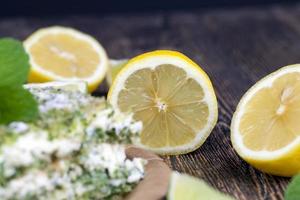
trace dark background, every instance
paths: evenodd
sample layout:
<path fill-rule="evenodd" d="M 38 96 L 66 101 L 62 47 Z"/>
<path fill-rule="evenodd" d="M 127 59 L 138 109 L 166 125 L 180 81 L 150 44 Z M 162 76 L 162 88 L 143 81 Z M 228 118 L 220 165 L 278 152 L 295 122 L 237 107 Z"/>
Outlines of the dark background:
<path fill-rule="evenodd" d="M 2 0 L 0 4 L 1 9 L 0 16 L 38 16 L 42 17 L 65 14 L 100 14 L 113 13 L 158 11 L 179 10 L 190 10 L 202 8 L 221 7 L 228 7 L 251 6 L 264 5 L 274 3 L 278 3 L 289 4 L 298 0 L 138 0 L 108 0 L 104 1 L 100 0 L 96 1 L 97 0 Z"/>

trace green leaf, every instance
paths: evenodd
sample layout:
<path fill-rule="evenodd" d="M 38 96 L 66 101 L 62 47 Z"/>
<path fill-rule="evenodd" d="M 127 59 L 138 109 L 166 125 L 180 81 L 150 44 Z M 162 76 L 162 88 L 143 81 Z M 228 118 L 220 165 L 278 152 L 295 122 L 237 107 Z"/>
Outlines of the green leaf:
<path fill-rule="evenodd" d="M 27 80 L 29 71 L 29 58 L 21 42 L 13 39 L 5 38 L 0 40 L 0 124 L 4 124 L 9 123 L 15 121 L 23 121 L 28 122 L 33 120 L 37 118 L 38 114 L 38 106 L 36 101 L 30 92 L 29 92 L 22 87 L 22 84 Z"/>
<path fill-rule="evenodd" d="M 6 124 L 15 121 L 20 121 L 29 122 L 37 118 L 38 116 L 38 106 L 36 101 L 30 92 L 26 90 L 21 86 L 12 86 L 8 87 L 0 87 L 0 124 Z"/>
<path fill-rule="evenodd" d="M 300 198 L 300 175 L 298 175 L 294 177 L 288 186 L 285 192 L 285 200 L 299 200 Z"/>
<path fill-rule="evenodd" d="M 19 85 L 23 84 L 27 80 L 29 71 L 29 58 L 24 49 L 22 43 L 16 40 L 8 38 L 4 38 L 6 39 L 0 39 L 0 87 L 7 86 L 15 85 Z"/>

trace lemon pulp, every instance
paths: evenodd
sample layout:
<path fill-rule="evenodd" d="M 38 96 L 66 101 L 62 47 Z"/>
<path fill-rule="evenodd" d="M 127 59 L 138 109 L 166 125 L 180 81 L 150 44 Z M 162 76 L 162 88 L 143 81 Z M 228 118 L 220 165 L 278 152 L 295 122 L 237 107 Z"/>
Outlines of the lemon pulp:
<path fill-rule="evenodd" d="M 283 148 L 295 140 L 300 134 L 300 125 L 299 121 L 300 117 L 300 73 L 294 73 L 296 72 L 283 75 L 275 80 L 271 86 L 259 90 L 248 102 L 245 108 L 245 110 L 240 122 L 239 131 L 243 138 L 243 142 L 246 147 L 254 151 L 261 151 L 265 150 L 270 151 L 274 151 Z"/>
<path fill-rule="evenodd" d="M 41 38 L 34 44 L 33 44 L 29 50 L 29 54 L 33 55 L 33 61 L 43 69 L 47 71 L 51 70 L 52 73 L 59 76 L 67 78 L 88 78 L 96 71 L 97 67 L 100 62 L 100 57 L 90 44 L 85 41 L 70 35 L 68 34 L 61 33 L 57 34 L 50 34 L 46 36 Z"/>
<path fill-rule="evenodd" d="M 170 64 L 163 64 L 155 67 L 154 69 L 146 68 L 139 69 L 129 76 L 125 83 L 123 88 L 118 95 L 118 103 L 119 107 L 122 112 L 133 112 L 134 119 L 139 120 L 143 122 L 143 130 L 141 136 L 141 142 L 146 145 L 153 148 L 158 148 L 168 146 L 174 147 L 186 144 L 193 140 L 195 136 L 207 123 L 209 112 L 207 103 L 204 100 L 204 93 L 202 87 L 193 79 L 189 77 L 184 70 Z"/>
<path fill-rule="evenodd" d="M 38 30 L 28 37 L 24 42 L 25 49 L 29 55 L 31 68 L 29 73 L 28 82 L 33 83 L 39 83 L 53 81 L 83 81 L 87 82 L 89 92 L 94 91 L 102 81 L 107 71 L 108 59 L 105 51 L 101 44 L 92 37 L 86 34 L 71 28 L 55 26 L 53 27 L 43 28 Z"/>

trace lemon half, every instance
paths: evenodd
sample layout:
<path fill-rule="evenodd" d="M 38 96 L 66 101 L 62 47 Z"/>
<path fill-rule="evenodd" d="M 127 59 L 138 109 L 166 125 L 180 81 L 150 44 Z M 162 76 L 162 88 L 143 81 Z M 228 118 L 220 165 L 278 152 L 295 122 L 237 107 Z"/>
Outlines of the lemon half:
<path fill-rule="evenodd" d="M 258 82 L 243 96 L 238 105 L 233 117 L 231 127 L 231 139 L 234 147 L 240 156 L 249 163 L 255 167 L 265 172 L 276 175 L 287 176 L 291 176 L 300 172 L 300 94 L 300 64 L 285 67 L 267 76 Z"/>
<path fill-rule="evenodd" d="M 216 124 L 218 112 L 217 106 L 217 102 L 213 87 L 207 74 L 195 63 L 187 57 L 179 52 L 163 50 L 159 50 L 143 54 L 132 59 L 128 62 L 118 74 L 109 91 L 108 99 L 117 112 L 132 112 L 134 119 L 143 122 L 143 127 L 140 146 L 151 150 L 160 154 L 178 154 L 190 152 L 198 148 L 206 139 Z"/>
<path fill-rule="evenodd" d="M 76 81 L 80 80 L 88 83 L 89 92 L 95 90 L 105 76 L 108 63 L 108 59 L 104 48 L 92 37 L 74 29 L 62 27 L 51 27 L 40 29 L 27 38 L 24 42 L 24 46 L 30 57 L 31 70 L 29 77 L 29 82 L 67 81 Z"/>

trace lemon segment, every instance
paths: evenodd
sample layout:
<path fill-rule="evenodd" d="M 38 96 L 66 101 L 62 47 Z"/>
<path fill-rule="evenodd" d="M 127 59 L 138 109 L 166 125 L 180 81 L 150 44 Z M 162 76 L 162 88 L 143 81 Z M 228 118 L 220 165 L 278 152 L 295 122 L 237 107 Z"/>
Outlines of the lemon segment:
<path fill-rule="evenodd" d="M 208 184 L 201 180 L 195 178 L 188 175 L 182 174 L 176 173 L 178 172 L 173 172 L 171 176 L 171 181 L 167 199 L 170 200 L 233 200 L 233 198 L 218 191 L 209 186 Z"/>
<path fill-rule="evenodd" d="M 161 154 L 178 154 L 192 151 L 199 147 L 205 140 L 216 123 L 217 117 L 217 102 L 212 85 L 207 75 L 192 61 L 180 53 L 171 51 L 165 51 L 161 50 L 148 53 L 139 56 L 129 61 L 117 76 L 108 94 L 108 99 L 117 111 L 127 113 L 132 111 L 134 119 L 143 122 L 143 130 L 141 134 L 141 146 Z"/>
<path fill-rule="evenodd" d="M 66 81 L 86 81 L 88 84 L 89 91 L 94 91 L 104 78 L 107 69 L 108 59 L 104 49 L 95 39 L 88 35 L 70 28 L 60 27 L 50 27 L 41 29 L 32 34 L 29 38 L 24 41 L 24 46 L 30 57 L 31 70 L 29 77 L 29 82 Z"/>
<path fill-rule="evenodd" d="M 233 117 L 231 128 L 231 139 L 234 147 L 242 158 L 243 158 L 255 167 L 265 172 L 277 175 L 286 176 L 291 176 L 300 172 L 300 160 L 299 156 L 300 150 L 300 125 L 299 121 L 300 117 L 300 65 L 291 65 L 283 68 L 269 75 L 254 85 L 242 98 Z"/>

